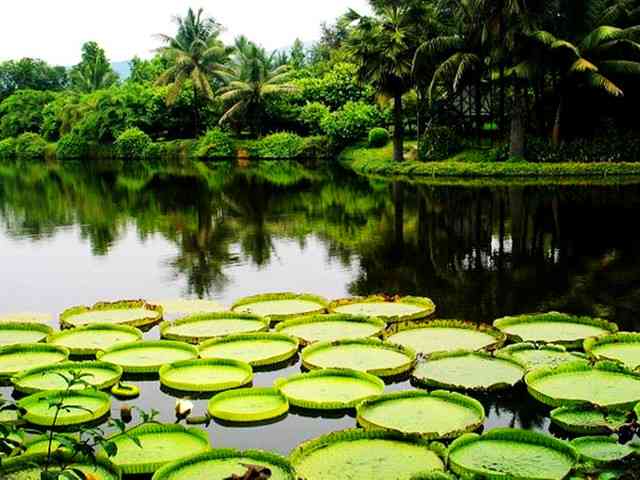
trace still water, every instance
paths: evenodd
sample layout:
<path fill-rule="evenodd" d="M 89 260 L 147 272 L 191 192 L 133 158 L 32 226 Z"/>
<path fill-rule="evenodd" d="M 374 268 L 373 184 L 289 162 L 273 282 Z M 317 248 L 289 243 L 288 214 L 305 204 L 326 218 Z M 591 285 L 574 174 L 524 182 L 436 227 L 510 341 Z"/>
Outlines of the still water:
<path fill-rule="evenodd" d="M 366 179 L 332 167 L 307 168 L 291 163 L 264 162 L 242 169 L 226 163 L 163 164 L 3 163 L 0 171 L 0 314 L 24 311 L 47 312 L 55 317 L 66 307 L 103 300 L 188 297 L 211 298 L 229 306 L 238 297 L 273 291 L 301 291 L 333 298 L 380 293 L 427 296 L 436 302 L 439 317 L 488 322 L 503 315 L 548 310 L 600 316 L 618 322 L 622 330 L 640 330 L 640 245 L 635 234 L 640 208 L 640 185 L 548 185 L 440 186 Z M 330 431 L 356 426 L 349 414 L 319 418 L 297 411 L 270 425 L 239 427 L 212 423 L 208 428 L 214 446 L 267 449 L 286 453 L 301 442 Z M 489 415 L 485 427 L 508 426 L 548 430 L 547 412 L 520 391 L 482 399 Z M 156 408 L 164 421 L 172 421 L 175 398 L 160 389 L 158 381 L 143 381 L 141 397 L 133 403 L 146 409 Z M 299 363 L 274 371 L 256 373 L 254 386 L 270 386 L 274 379 L 300 372 Z M 411 387 L 407 381 L 387 386 L 388 391 Z M 202 414 L 207 401 L 198 400 L 195 413 Z M 148 333 L 147 338 L 158 338 L 157 328 Z M 10 389 L 0 387 L 0 394 L 11 395 Z"/>

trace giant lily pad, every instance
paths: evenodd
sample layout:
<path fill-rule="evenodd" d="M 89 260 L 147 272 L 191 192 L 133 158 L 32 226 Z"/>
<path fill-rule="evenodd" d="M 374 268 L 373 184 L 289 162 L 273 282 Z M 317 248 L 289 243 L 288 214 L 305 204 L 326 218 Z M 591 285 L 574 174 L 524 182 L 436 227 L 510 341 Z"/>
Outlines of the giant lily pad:
<path fill-rule="evenodd" d="M 394 324 L 385 333 L 385 337 L 388 341 L 409 347 L 419 353 L 430 354 L 437 352 L 447 352 L 461 350 L 473 351 L 482 349 L 499 347 L 505 342 L 506 336 L 498 330 L 482 325 L 456 320 L 436 320 L 427 322 L 406 322 Z"/>
<path fill-rule="evenodd" d="M 620 444 L 617 437 L 599 436 L 578 437 L 571 441 L 571 445 L 577 450 L 582 460 L 600 465 L 623 460 L 637 452 L 635 449 L 629 445 Z"/>
<path fill-rule="evenodd" d="M 4 322 L 0 322 L 0 346 L 31 343 L 36 343 L 44 341 L 53 330 L 52 328 L 47 325 L 34 323 Z"/>
<path fill-rule="evenodd" d="M 345 368 L 363 371 L 382 377 L 394 376 L 402 374 L 412 369 L 416 360 L 416 353 L 409 348 L 376 339 L 354 339 L 350 340 L 341 340 L 333 342 L 320 342 L 307 347 L 302 351 L 302 361 L 304 366 L 309 369 L 324 368 Z"/>
<path fill-rule="evenodd" d="M 591 404 L 599 407 L 620 408 L 630 408 L 640 401 L 640 374 L 636 374 L 612 362 L 600 362 L 594 366 L 585 361 L 578 361 L 551 368 L 543 368 L 532 371 L 526 375 L 525 380 L 531 395 L 541 402 L 554 407 L 584 404 Z"/>
<path fill-rule="evenodd" d="M 167 322 L 163 322 L 160 327 L 161 334 L 163 338 L 197 344 L 207 340 L 232 334 L 267 331 L 269 327 L 269 322 L 261 317 L 249 314 L 242 314 L 227 312 L 221 313 L 213 313 L 188 317 L 171 323 Z"/>
<path fill-rule="evenodd" d="M 552 422 L 564 430 L 573 433 L 585 435 L 604 434 L 614 432 L 630 422 L 629 416 L 629 412 L 615 410 L 609 411 L 588 406 L 579 406 L 559 407 L 551 411 L 550 416 Z"/>
<path fill-rule="evenodd" d="M 161 384 L 174 390 L 194 392 L 211 392 L 240 387 L 251 382 L 253 377 L 252 369 L 249 364 L 235 360 L 223 359 L 198 359 L 179 361 L 162 367 L 159 372 Z"/>
<path fill-rule="evenodd" d="M 43 426 L 53 426 L 55 420 L 55 426 L 71 426 L 91 422 L 101 418 L 110 412 L 111 400 L 108 394 L 94 390 L 87 389 L 83 390 L 74 390 L 67 392 L 60 390 L 49 390 L 33 394 L 18 401 L 18 406 L 24 411 L 22 418 L 32 424 Z M 56 419 L 56 409 L 50 402 L 62 400 L 62 406 Z"/>
<path fill-rule="evenodd" d="M 152 480 L 184 480 L 223 479 L 244 478 L 250 467 L 265 469 L 270 472 L 269 480 L 296 480 L 297 476 L 290 462 L 285 458 L 272 453 L 261 451 L 241 451 L 230 449 L 217 449 L 175 462 L 157 471 Z"/>
<path fill-rule="evenodd" d="M 329 314 L 327 315 L 317 315 L 298 318 L 289 320 L 276 325 L 276 331 L 296 337 L 304 344 L 308 344 L 323 341 L 331 341 L 372 337 L 379 335 L 385 330 L 386 323 L 381 319 L 341 314 Z"/>
<path fill-rule="evenodd" d="M 18 323 L 41 324 L 46 324 L 50 323 L 53 319 L 52 315 L 48 313 L 28 312 L 22 312 L 18 313 L 5 314 L 0 315 L 0 323 Z"/>
<path fill-rule="evenodd" d="M 493 430 L 482 435 L 466 434 L 455 440 L 449 447 L 449 466 L 453 472 L 465 478 L 486 478 L 510 480 L 514 479 L 529 480 L 560 480 L 565 478 L 577 462 L 578 458 L 577 452 L 568 444 L 552 437 L 529 431 L 503 428 Z"/>
<path fill-rule="evenodd" d="M 585 351 L 596 358 L 619 361 L 629 368 L 634 369 L 640 367 L 640 334 L 623 332 L 614 334 L 585 340 L 584 345 Z"/>
<path fill-rule="evenodd" d="M 142 300 L 125 300 L 114 302 L 98 302 L 91 307 L 83 306 L 78 306 L 67 309 L 60 316 L 60 322 L 63 327 L 69 328 L 92 324 L 108 324 L 127 325 L 135 327 L 147 327 L 159 323 L 162 319 L 163 314 L 162 307 L 157 305 L 149 304 Z"/>
<path fill-rule="evenodd" d="M 69 349 L 72 355 L 88 356 L 94 355 L 100 350 L 104 350 L 112 347 L 121 344 L 142 340 L 143 335 L 141 331 L 136 328 L 123 325 L 99 324 L 92 324 L 62 331 L 50 336 L 48 340 L 50 344 L 62 346 Z"/>
<path fill-rule="evenodd" d="M 384 382 L 377 377 L 360 371 L 344 369 L 325 369 L 276 380 L 274 386 L 286 396 L 290 404 L 302 408 L 321 410 L 340 410 L 354 407 L 359 403 L 373 396 L 381 394 L 384 390 Z"/>
<path fill-rule="evenodd" d="M 319 296 L 307 294 L 285 293 L 275 293 L 271 294 L 257 295 L 243 298 L 236 301 L 232 307 L 232 311 L 244 313 L 248 313 L 266 317 L 274 322 L 282 321 L 299 316 L 325 313 L 328 304 L 327 300 Z"/>
<path fill-rule="evenodd" d="M 511 345 L 499 350 L 499 353 L 511 357 L 524 365 L 529 370 L 542 367 L 554 367 L 566 363 L 571 363 L 582 358 L 566 350 L 564 346 L 551 344 L 541 345 L 526 342 Z"/>
<path fill-rule="evenodd" d="M 577 348 L 581 347 L 584 339 L 615 332 L 619 329 L 615 324 L 601 319 L 588 317 L 581 317 L 555 312 L 544 313 L 505 317 L 494 321 L 493 325 L 510 336 L 524 342 L 531 342 L 554 343 Z"/>
<path fill-rule="evenodd" d="M 485 412 L 481 403 L 470 397 L 455 392 L 439 391 L 429 392 L 418 390 L 410 390 L 382 395 L 365 401 L 357 407 L 357 415 L 358 423 L 367 429 L 375 429 L 380 428 L 410 434 L 416 434 L 428 439 L 454 438 L 464 433 L 473 431 L 482 426 L 485 418 Z"/>
<path fill-rule="evenodd" d="M 290 359 L 297 353 L 299 345 L 298 340 L 287 335 L 274 333 L 253 333 L 251 334 L 243 334 L 231 335 L 221 338 L 210 340 L 200 345 L 199 349 L 201 358 L 226 358 L 246 362 L 253 366 L 265 366 L 279 363 Z"/>
<path fill-rule="evenodd" d="M 4 460 L 0 465 L 0 477 L 3 480 L 41 480 L 43 471 L 47 461 L 47 456 L 46 452 L 22 455 Z M 62 466 L 68 467 L 67 470 L 71 469 L 78 470 L 84 473 L 87 479 L 98 480 L 121 480 L 121 473 L 118 468 L 106 459 L 96 460 L 79 461 L 75 458 L 76 463 L 68 464 L 69 459 L 69 455 L 54 455 L 48 472 L 52 474 L 61 471 Z"/>
<path fill-rule="evenodd" d="M 71 378 L 71 372 L 76 372 L 83 375 L 83 380 L 97 389 L 106 389 L 116 384 L 121 378 L 123 371 L 120 366 L 105 362 L 91 361 L 84 362 L 62 362 L 21 372 L 12 378 L 15 389 L 24 393 L 33 393 L 48 390 L 61 390 L 66 388 L 66 382 L 63 377 Z M 77 388 L 85 388 L 78 385 Z"/>
<path fill-rule="evenodd" d="M 435 470 L 443 471 L 445 467 L 441 457 L 445 453 L 436 445 L 430 445 L 427 441 L 387 431 L 354 429 L 332 433 L 304 443 L 293 450 L 290 459 L 299 476 L 308 480 L 360 479 L 380 480 L 385 479 L 408 480 L 422 473 Z"/>
<path fill-rule="evenodd" d="M 184 343 L 165 340 L 158 340 L 156 341 L 133 342 L 125 344 L 120 344 L 110 348 L 98 352 L 97 358 L 103 361 L 113 363 L 122 367 L 125 373 L 157 373 L 163 365 L 183 360 L 195 359 L 198 355 L 197 347 Z"/>
<path fill-rule="evenodd" d="M 69 356 L 69 352 L 66 348 L 47 344 L 36 343 L 34 344 L 20 344 L 0 347 L 0 378 L 6 378 L 25 370 L 36 367 L 49 365 L 55 363 L 67 360 Z"/>
<path fill-rule="evenodd" d="M 118 435 L 109 440 L 118 448 L 115 456 L 111 457 L 111 461 L 122 470 L 123 474 L 128 475 L 149 474 L 153 473 L 165 465 L 209 450 L 210 446 L 207 432 L 194 428 L 186 428 L 180 425 L 146 424 L 129 430 L 125 435 Z M 106 453 L 102 451 L 97 455 L 101 458 L 106 458 Z M 131 437 L 136 437 L 136 443 Z"/>
<path fill-rule="evenodd" d="M 388 322 L 396 322 L 423 319 L 427 318 L 435 313 L 435 305 L 431 299 L 424 297 L 391 297 L 379 296 L 346 298 L 334 301 L 329 305 L 329 310 L 334 313 L 384 318 Z"/>
<path fill-rule="evenodd" d="M 213 397 L 208 404 L 208 412 L 212 417 L 232 422 L 257 422 L 277 418 L 287 413 L 289 409 L 289 403 L 287 399 L 281 392 L 274 388 L 244 388 L 220 393 Z"/>
<path fill-rule="evenodd" d="M 163 314 L 165 317 L 176 318 L 194 315 L 221 312 L 225 311 L 225 307 L 222 305 L 214 301 L 201 299 L 165 299 L 161 300 L 150 300 L 149 303 L 156 305 L 160 305 L 163 309 Z"/>
<path fill-rule="evenodd" d="M 509 357 L 498 355 L 494 356 L 481 352 L 458 351 L 446 353 L 435 353 L 416 367 L 413 374 L 414 381 L 421 385 L 462 390 L 470 390 L 481 391 L 502 389 L 512 387 L 522 380 L 525 370 L 523 366 Z"/>

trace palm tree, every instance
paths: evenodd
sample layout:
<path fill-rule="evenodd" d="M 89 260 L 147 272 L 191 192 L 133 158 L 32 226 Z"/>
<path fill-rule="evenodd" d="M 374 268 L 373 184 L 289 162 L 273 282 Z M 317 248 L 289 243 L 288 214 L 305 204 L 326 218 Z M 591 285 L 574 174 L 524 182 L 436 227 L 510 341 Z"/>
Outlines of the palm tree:
<path fill-rule="evenodd" d="M 87 42 L 82 47 L 82 58 L 80 63 L 72 68 L 70 74 L 71 83 L 74 90 L 84 93 L 89 93 L 98 90 L 110 87 L 117 82 L 118 76 L 111 66 L 107 58 L 103 49 L 95 42 Z"/>
<path fill-rule="evenodd" d="M 228 61 L 232 50 L 224 45 L 218 38 L 220 27 L 212 17 L 204 17 L 202 8 L 196 13 L 190 8 L 185 17 L 177 17 L 178 31 L 175 37 L 161 34 L 159 37 L 165 45 L 158 50 L 168 62 L 169 66 L 158 78 L 157 83 L 161 85 L 170 85 L 166 100 L 168 105 L 174 104 L 189 80 L 192 88 L 194 132 L 197 136 L 200 129 L 200 96 L 210 101 L 214 101 L 214 91 L 211 83 L 212 79 L 221 81 L 229 70 L 225 65 Z"/>
<path fill-rule="evenodd" d="M 225 78 L 226 85 L 219 89 L 220 99 L 229 106 L 219 121 L 220 125 L 242 116 L 249 119 L 251 131 L 254 136 L 260 136 L 262 132 L 262 121 L 265 109 L 265 104 L 269 96 L 295 91 L 296 87 L 288 82 L 291 73 L 288 65 L 276 66 L 276 53 L 267 53 L 264 49 L 249 41 L 244 37 L 236 39 L 235 59 L 234 64 L 229 73 Z"/>

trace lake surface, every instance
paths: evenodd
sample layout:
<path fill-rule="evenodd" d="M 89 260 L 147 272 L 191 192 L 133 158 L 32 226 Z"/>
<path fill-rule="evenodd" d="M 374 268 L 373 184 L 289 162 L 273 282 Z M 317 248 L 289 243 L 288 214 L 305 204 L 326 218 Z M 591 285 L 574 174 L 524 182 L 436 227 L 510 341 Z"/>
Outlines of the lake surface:
<path fill-rule="evenodd" d="M 488 322 L 503 315 L 549 310 L 600 316 L 617 322 L 623 330 L 640 330 L 640 243 L 635 236 L 635 224 L 640 214 L 640 185 L 502 186 L 498 187 L 413 185 L 360 178 L 337 167 L 308 169 L 292 163 L 264 162 L 243 169 L 227 164 L 82 164 L 78 164 L 2 163 L 0 171 L 0 314 L 32 310 L 56 315 L 69 306 L 119 299 L 193 297 L 214 299 L 226 305 L 243 296 L 273 291 L 301 291 L 333 298 L 380 293 L 427 296 L 436 302 L 439 317 Z M 294 411 L 275 424 L 241 428 L 213 423 L 208 427 L 214 446 L 267 449 L 286 453 L 301 442 L 327 432 L 355 426 L 354 417 L 320 418 Z M 520 391 L 484 400 L 489 416 L 484 428 L 510 426 L 548 430 L 545 411 Z M 158 381 L 144 381 L 142 396 L 132 404 L 160 410 L 162 420 L 172 421 L 175 398 L 160 389 Z M 276 378 L 300 372 L 299 364 L 256 375 L 254 386 L 269 386 Z M 410 387 L 407 381 L 387 386 L 388 391 Z M 202 414 L 206 401 L 196 401 L 196 414 Z M 147 334 L 148 338 L 158 338 L 157 328 Z"/>

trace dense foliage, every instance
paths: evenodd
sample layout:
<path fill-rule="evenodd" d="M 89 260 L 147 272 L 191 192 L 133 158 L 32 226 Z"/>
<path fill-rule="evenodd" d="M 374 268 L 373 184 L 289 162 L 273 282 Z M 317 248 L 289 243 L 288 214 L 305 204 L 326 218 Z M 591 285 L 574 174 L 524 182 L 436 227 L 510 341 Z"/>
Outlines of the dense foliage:
<path fill-rule="evenodd" d="M 116 155 L 120 158 L 144 158 L 146 151 L 152 142 L 151 138 L 148 135 L 138 128 L 134 127 L 126 130 L 117 137 L 115 144 Z"/>
<path fill-rule="evenodd" d="M 382 119 L 382 115 L 377 107 L 368 103 L 360 102 L 348 102 L 339 110 L 325 117 L 322 121 L 321 126 L 326 135 L 337 145 L 341 146 L 345 146 L 367 136 L 370 129 L 381 123 Z"/>
<path fill-rule="evenodd" d="M 210 130 L 199 140 L 196 152 L 196 156 L 200 158 L 229 158 L 235 156 L 235 148 L 234 143 L 230 136 L 219 128 L 215 128 Z"/>
<path fill-rule="evenodd" d="M 89 143 L 85 137 L 76 133 L 69 133 L 60 138 L 61 139 L 57 142 L 56 151 L 56 157 L 62 159 L 81 159 L 85 157 L 89 154 Z"/>
<path fill-rule="evenodd" d="M 262 158 L 296 158 L 300 156 L 302 152 L 304 144 L 304 140 L 296 134 L 284 132 L 280 132 L 267 136 L 260 141 L 257 150 L 258 156 Z"/>
<path fill-rule="evenodd" d="M 383 147 L 388 143 L 390 138 L 388 130 L 383 128 L 377 127 L 370 130 L 368 137 L 368 145 L 371 147 Z"/>
<path fill-rule="evenodd" d="M 26 132 L 39 132 L 43 121 L 43 110 L 48 103 L 52 101 L 55 97 L 51 92 L 31 90 L 20 90 L 0 103 L 0 138 L 15 137 Z"/>
<path fill-rule="evenodd" d="M 36 159 L 44 157 L 48 143 L 38 134 L 34 133 L 24 133 L 17 137 L 15 144 L 15 149 L 17 158 L 26 159 Z"/>
<path fill-rule="evenodd" d="M 444 126 L 431 126 L 426 131 L 420 144 L 419 153 L 419 158 L 424 161 L 439 161 L 447 159 L 459 152 L 463 149 L 462 141 L 456 131 L 452 128 Z"/>

